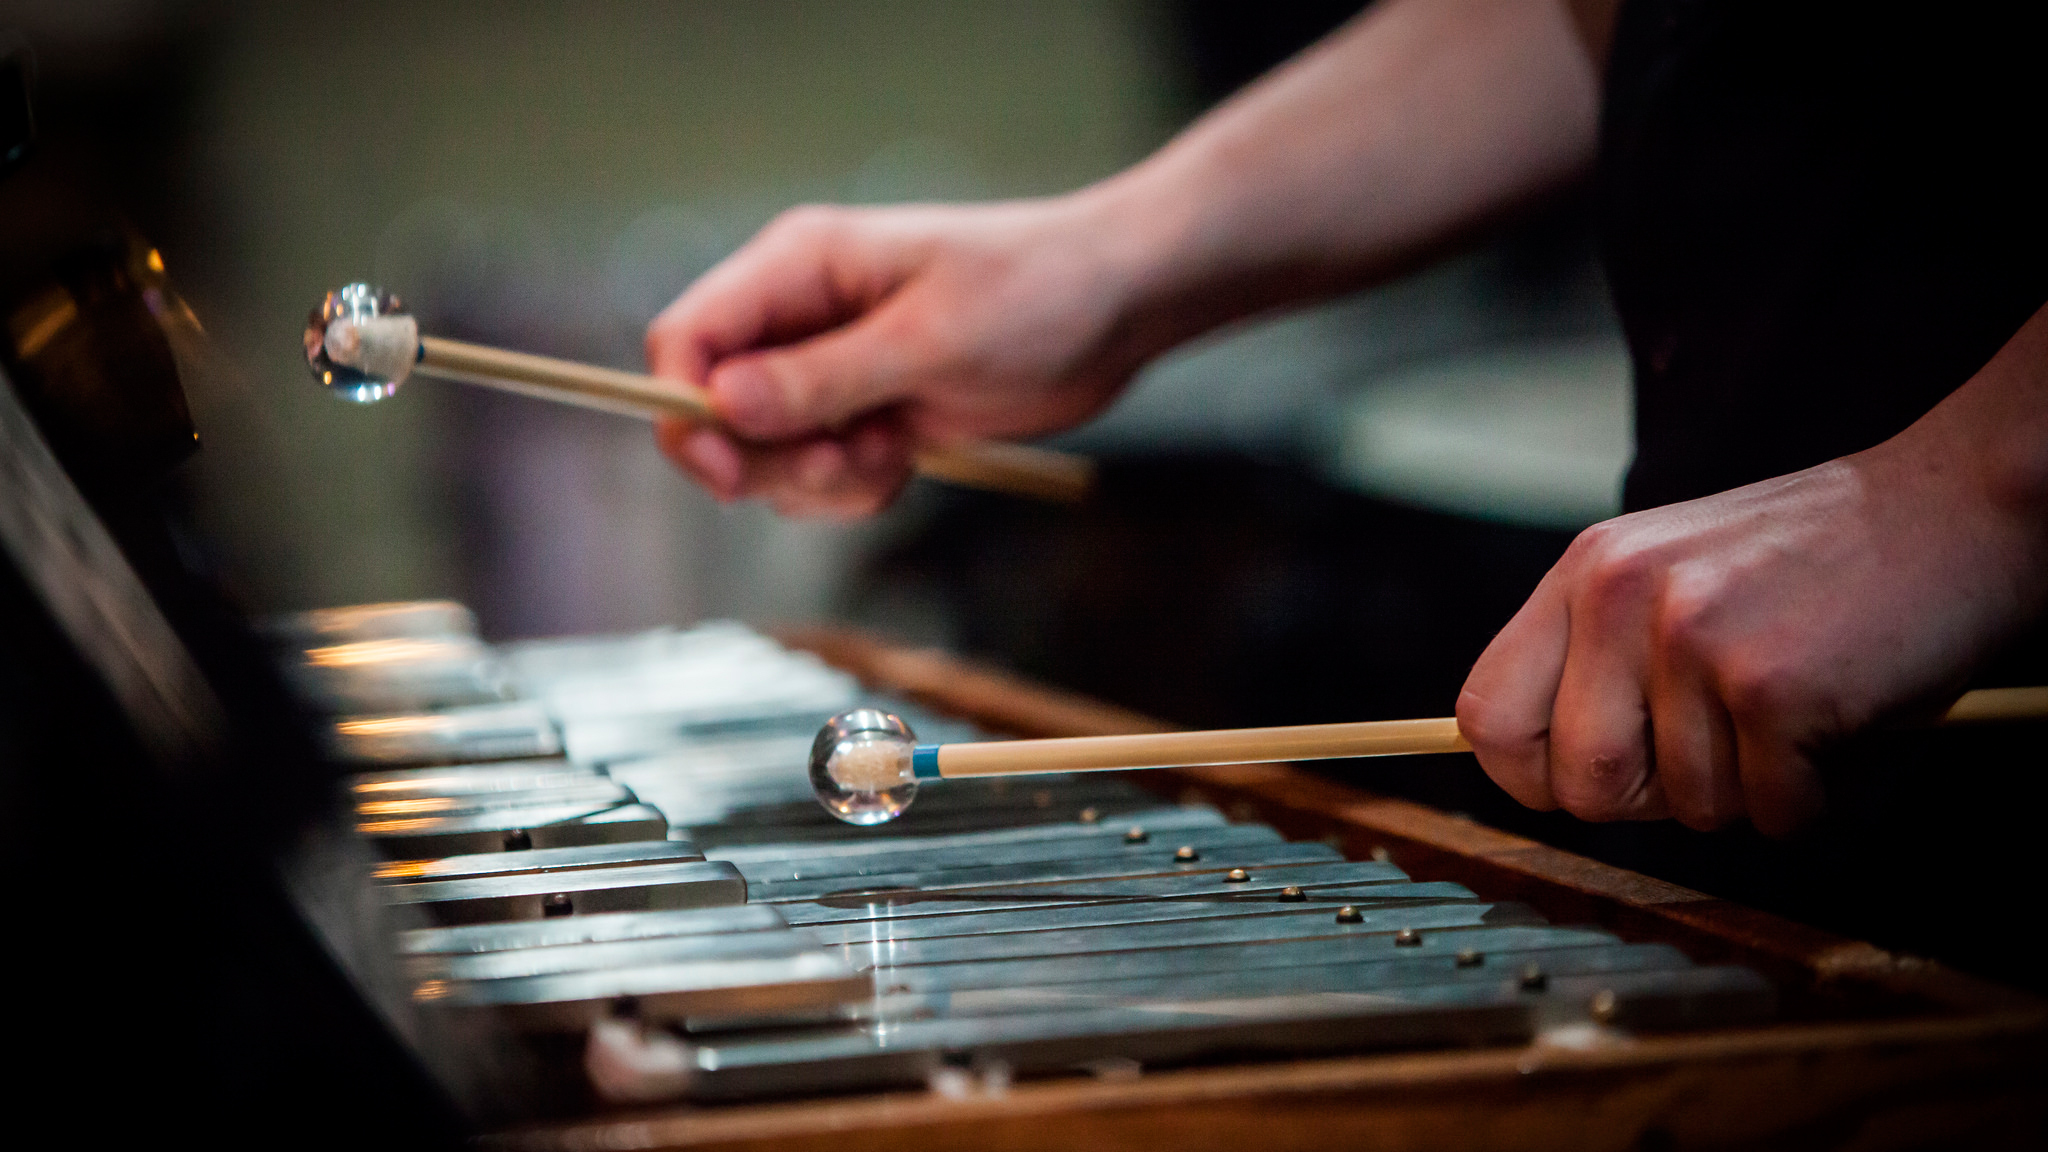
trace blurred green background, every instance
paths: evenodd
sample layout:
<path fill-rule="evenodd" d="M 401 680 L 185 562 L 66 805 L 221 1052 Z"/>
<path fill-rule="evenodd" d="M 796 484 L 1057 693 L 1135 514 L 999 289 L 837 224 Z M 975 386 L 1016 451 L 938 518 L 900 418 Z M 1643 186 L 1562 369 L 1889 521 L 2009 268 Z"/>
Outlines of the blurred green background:
<path fill-rule="evenodd" d="M 159 3 L 0 4 L 0 19 L 36 47 L 45 149 L 107 187 L 163 249 L 173 277 L 211 331 L 214 353 L 186 382 L 205 449 L 181 479 L 243 596 L 256 609 L 448 595 L 471 601 L 494 636 L 629 628 L 722 615 L 767 621 L 849 615 L 917 639 L 960 642 L 963 613 L 1002 611 L 869 578 L 877 559 L 934 530 L 958 499 L 921 485 L 879 521 L 854 526 L 787 523 L 756 507 L 718 508 L 669 471 L 638 424 L 422 381 L 381 406 L 354 407 L 320 394 L 306 378 L 297 339 L 306 311 L 326 288 L 369 277 L 404 295 L 433 332 L 637 368 L 642 326 L 663 303 L 782 208 L 802 202 L 1007 197 L 1070 190 L 1140 159 L 1213 101 L 1357 7 L 1108 0 L 990 4 L 890 3 Z M 1569 206 L 1491 247 L 1381 291 L 1220 335 L 1159 364 L 1108 417 L 1065 441 L 1110 460 L 1197 455 L 1283 468 L 1332 489 L 1497 521 L 1564 529 L 1605 515 L 1627 453 L 1626 374 L 1580 220 Z"/>

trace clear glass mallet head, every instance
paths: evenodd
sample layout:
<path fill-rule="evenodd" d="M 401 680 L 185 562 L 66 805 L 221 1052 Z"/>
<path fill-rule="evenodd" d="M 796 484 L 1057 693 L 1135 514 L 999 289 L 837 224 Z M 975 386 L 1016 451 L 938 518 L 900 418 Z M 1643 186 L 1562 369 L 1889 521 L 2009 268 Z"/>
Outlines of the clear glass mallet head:
<path fill-rule="evenodd" d="M 809 776 L 820 804 L 839 819 L 855 825 L 875 825 L 892 820 L 908 809 L 918 791 L 912 760 L 917 738 L 908 724 L 898 716 L 875 708 L 858 708 L 838 714 L 826 722 L 814 742 L 809 761 Z"/>
<path fill-rule="evenodd" d="M 336 395 L 360 403 L 376 402 L 396 393 L 422 354 L 417 323 L 397 297 L 367 283 L 354 283 L 327 293 L 309 315 L 303 339 L 307 361 L 316 381 Z"/>

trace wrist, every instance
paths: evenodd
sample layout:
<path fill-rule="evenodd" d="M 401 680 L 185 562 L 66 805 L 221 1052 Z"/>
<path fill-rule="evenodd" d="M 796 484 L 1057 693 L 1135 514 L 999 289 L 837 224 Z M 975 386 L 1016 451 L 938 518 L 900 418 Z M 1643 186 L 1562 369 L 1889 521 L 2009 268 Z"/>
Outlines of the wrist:
<path fill-rule="evenodd" d="M 1907 432 L 1922 431 L 1967 465 L 1970 479 L 1982 499 L 2008 516 L 2032 525 L 2048 538 L 2048 306 L 2036 313 L 1985 367 Z"/>
<path fill-rule="evenodd" d="M 1198 251 L 1198 207 L 1184 184 L 1160 175 L 1155 158 L 1069 195 L 1075 236 L 1094 275 L 1116 298 L 1115 339 L 1127 356 L 1146 361 L 1222 322 L 1206 318 L 1202 253 Z"/>
<path fill-rule="evenodd" d="M 1092 256 L 1117 283 L 1122 304 L 1118 318 L 1118 344 L 1141 361 L 1222 326 L 1286 305 L 1330 293 L 1318 271 L 1276 249 L 1270 226 L 1262 228 L 1260 214 L 1232 192 L 1241 181 L 1213 168 L 1206 156 L 1182 154 L 1171 148 L 1130 169 L 1072 195 L 1078 211 L 1086 214 L 1088 240 L 1098 248 Z"/>
<path fill-rule="evenodd" d="M 1929 510 L 1933 519 L 1974 539 L 1979 547 L 1965 550 L 1982 574 L 2005 572 L 2009 612 L 2030 621 L 2048 606 L 2048 307 L 2042 310 L 1978 373 L 1905 431 L 1854 459 L 1888 502 Z"/>

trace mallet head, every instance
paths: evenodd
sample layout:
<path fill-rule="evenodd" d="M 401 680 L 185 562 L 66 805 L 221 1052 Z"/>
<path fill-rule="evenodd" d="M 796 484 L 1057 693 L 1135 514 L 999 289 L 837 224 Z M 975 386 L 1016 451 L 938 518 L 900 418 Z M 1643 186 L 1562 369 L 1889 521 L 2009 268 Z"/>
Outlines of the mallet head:
<path fill-rule="evenodd" d="M 359 403 L 376 402 L 395 393 L 422 355 L 417 323 L 397 297 L 366 283 L 353 283 L 328 293 L 309 315 L 303 339 L 308 363 L 316 380 L 337 395 Z"/>
<path fill-rule="evenodd" d="M 890 713 L 871 708 L 857 708 L 834 716 L 824 725 L 813 744 L 809 762 L 809 776 L 820 804 L 841 820 L 858 825 L 873 825 L 893 820 L 909 807 L 919 788 L 911 766 L 916 737 L 907 722 Z"/>

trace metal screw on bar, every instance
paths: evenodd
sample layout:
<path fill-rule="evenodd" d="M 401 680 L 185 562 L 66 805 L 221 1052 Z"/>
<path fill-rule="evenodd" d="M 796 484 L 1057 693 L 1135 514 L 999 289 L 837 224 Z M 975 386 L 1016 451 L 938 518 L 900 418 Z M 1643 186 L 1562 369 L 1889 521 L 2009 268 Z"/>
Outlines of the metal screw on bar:
<path fill-rule="evenodd" d="M 1149 839 L 1149 834 L 1141 827 L 1134 826 L 1125 831 L 1124 838 L 1126 843 L 1135 844 L 1146 843 Z"/>
<path fill-rule="evenodd" d="M 1616 993 L 1610 989 L 1602 989 L 1592 997 L 1589 1007 L 1590 1014 L 1595 1021 L 1604 1024 L 1610 1024 L 1618 1017 L 1619 1003 Z"/>
<path fill-rule="evenodd" d="M 1548 975 L 1539 967 L 1533 964 L 1526 967 L 1521 971 L 1519 979 L 1520 986 L 1524 991 L 1539 992 L 1547 988 L 1548 982 Z"/>
<path fill-rule="evenodd" d="M 1279 895 L 1279 900 L 1286 902 L 1306 902 L 1306 893 L 1299 886 L 1289 886 L 1282 889 Z"/>
<path fill-rule="evenodd" d="M 1079 822 L 1092 825 L 1098 823 L 1101 815 L 1099 809 L 1092 807 L 1088 807 L 1081 810 L 1078 816 Z"/>
<path fill-rule="evenodd" d="M 1423 941 L 1422 934 L 1411 928 L 1404 928 L 1397 931 L 1394 937 L 1394 943 L 1398 946 L 1411 947 L 1420 946 Z"/>
<path fill-rule="evenodd" d="M 1250 875 L 1245 869 L 1236 868 L 1229 871 L 1224 877 L 1224 881 L 1230 883 L 1241 883 L 1249 881 Z"/>
<path fill-rule="evenodd" d="M 1391 863 L 1391 853 L 1384 846 L 1376 845 L 1370 850 L 1370 857 L 1374 862 L 1385 863 Z"/>
<path fill-rule="evenodd" d="M 542 912 L 544 917 L 551 918 L 571 915 L 574 911 L 573 902 L 570 896 L 564 893 L 556 893 L 544 897 L 542 901 Z"/>
<path fill-rule="evenodd" d="M 1354 906 L 1342 906 L 1335 915 L 1336 922 L 1342 924 L 1355 924 L 1362 923 L 1363 917 L 1359 909 Z"/>
<path fill-rule="evenodd" d="M 1173 858 L 1178 862 L 1194 862 L 1200 860 L 1200 853 L 1191 846 L 1184 846 L 1177 849 Z"/>
<path fill-rule="evenodd" d="M 523 851 L 532 849 L 532 840 L 528 831 L 522 829 L 508 832 L 503 836 L 503 851 Z"/>
<path fill-rule="evenodd" d="M 1465 949 L 1458 952 L 1455 957 L 1455 963 L 1458 968 L 1471 968 L 1480 966 L 1484 963 L 1485 957 L 1484 953 L 1473 949 Z"/>

